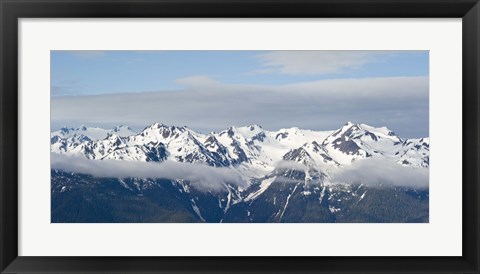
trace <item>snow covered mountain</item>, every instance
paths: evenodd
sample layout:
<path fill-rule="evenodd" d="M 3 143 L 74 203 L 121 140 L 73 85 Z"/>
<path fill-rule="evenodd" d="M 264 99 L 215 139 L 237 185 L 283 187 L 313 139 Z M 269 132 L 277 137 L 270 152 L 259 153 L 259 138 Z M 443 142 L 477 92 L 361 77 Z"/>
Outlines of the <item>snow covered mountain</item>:
<path fill-rule="evenodd" d="M 174 199 L 180 201 L 185 210 L 182 214 L 193 214 L 192 218 L 198 221 L 221 222 L 321 222 L 363 220 L 358 211 L 364 203 L 379 203 L 374 198 L 381 193 L 392 195 L 403 203 L 409 201 L 422 207 L 427 200 L 427 220 L 428 216 L 428 190 L 416 190 L 411 187 L 392 186 L 385 190 L 373 189 L 367 184 L 350 184 L 335 180 L 335 175 L 351 166 L 371 160 L 395 163 L 399 167 L 429 171 L 429 138 L 413 139 L 402 139 L 386 127 L 377 128 L 362 124 L 354 124 L 349 122 L 334 131 L 315 131 L 292 128 L 271 131 L 265 130 L 260 126 L 231 127 L 223 131 L 206 134 L 196 132 L 186 127 L 167 126 L 156 122 L 136 134 L 124 126 L 109 130 L 96 128 L 62 129 L 51 134 L 51 152 L 79 156 L 86 159 L 146 162 L 165 162 L 188 163 L 237 171 L 248 184 L 246 188 L 226 181 L 221 192 L 197 190 L 188 180 L 170 180 Z M 138 195 L 146 195 L 148 189 L 158 189 L 161 179 L 132 179 L 121 179 L 120 187 Z M 70 175 L 59 170 L 52 170 L 52 193 L 63 197 L 65 190 L 72 189 Z M 417 216 L 395 216 L 406 220 L 425 220 L 425 215 Z M 82 182 L 103 180 L 79 175 Z M 380 222 L 390 220 L 386 215 Z"/>
<path fill-rule="evenodd" d="M 128 126 L 122 125 L 115 127 L 112 129 L 104 129 L 96 127 L 87 127 L 82 125 L 78 128 L 69 127 L 64 127 L 59 130 L 51 132 L 51 151 L 59 153 L 70 151 L 74 149 L 78 145 L 90 141 L 95 141 L 107 138 L 110 135 L 114 134 L 122 137 L 131 135 L 136 134 Z"/>
<path fill-rule="evenodd" d="M 232 127 L 218 133 L 202 134 L 185 127 L 168 126 L 156 123 L 135 134 L 127 127 L 123 126 L 108 130 L 96 128 L 62 129 L 51 134 L 51 152 L 81 155 L 89 159 L 106 159 L 159 162 L 165 160 L 203 164 L 216 167 L 232 166 L 251 171 L 257 176 L 271 173 L 280 160 L 300 162 L 304 164 L 322 166 L 343 166 L 368 157 L 387 158 L 394 159 L 403 165 L 419 167 L 429 167 L 429 138 L 403 140 L 387 128 L 376 128 L 363 124 L 353 124 L 349 122 L 336 131 L 315 131 L 292 128 L 275 131 L 268 131 L 257 125 L 236 128 Z"/>
<path fill-rule="evenodd" d="M 117 126 L 111 129 L 104 129 L 97 127 L 87 127 L 82 125 L 78 128 L 72 128 L 64 127 L 59 130 L 51 132 L 51 137 L 57 136 L 61 138 L 65 138 L 82 135 L 87 137 L 92 140 L 98 140 L 106 138 L 110 134 L 116 134 L 120 136 L 127 136 L 135 134 L 130 127 L 123 125 Z"/>

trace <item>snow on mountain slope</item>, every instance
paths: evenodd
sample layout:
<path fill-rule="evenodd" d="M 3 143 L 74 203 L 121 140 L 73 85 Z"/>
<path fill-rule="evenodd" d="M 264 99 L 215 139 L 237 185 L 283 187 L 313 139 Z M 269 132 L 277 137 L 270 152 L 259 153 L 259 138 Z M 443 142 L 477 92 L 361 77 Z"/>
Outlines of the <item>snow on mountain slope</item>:
<path fill-rule="evenodd" d="M 407 139 L 402 145 L 402 149 L 398 152 L 397 156 L 401 156 L 397 162 L 407 166 L 422 167 L 429 167 L 429 152 L 430 138 L 421 138 L 419 139 Z"/>
<path fill-rule="evenodd" d="M 141 145 L 145 144 L 161 142 L 167 144 L 172 140 L 179 137 L 183 133 L 188 130 L 184 127 L 168 126 L 158 123 L 155 123 L 143 129 L 140 133 L 130 136 L 126 142 L 130 145 Z"/>
<path fill-rule="evenodd" d="M 285 155 L 284 155 L 283 159 L 289 161 L 294 161 L 302 164 L 308 167 L 317 167 L 326 168 L 329 166 L 339 166 L 339 163 L 331 158 L 328 154 L 324 147 L 319 144 L 315 141 L 304 144 L 302 147 L 291 151 Z"/>
<path fill-rule="evenodd" d="M 231 167 L 236 169 L 248 180 L 271 177 L 278 165 L 285 161 L 296 162 L 309 168 L 309 173 L 326 173 L 356 161 L 368 158 L 387 158 L 400 164 L 420 168 L 429 168 L 429 138 L 403 140 L 386 127 L 377 128 L 362 124 L 348 123 L 334 131 L 315 131 L 292 128 L 275 131 L 268 131 L 257 125 L 242 127 L 231 127 L 218 133 L 202 134 L 185 127 L 169 126 L 157 123 L 150 125 L 137 134 L 130 134 L 128 127 L 118 127 L 112 130 L 104 130 L 96 128 L 63 129 L 52 133 L 51 144 L 51 152 L 79 155 L 91 159 L 109 159 L 133 161 L 151 161 L 160 162 L 166 160 L 209 165 L 215 167 Z M 93 138 L 107 132 L 105 138 L 97 140 Z M 306 174 L 307 177 L 315 175 Z"/>
<path fill-rule="evenodd" d="M 64 152 L 71 151 L 81 144 L 84 143 L 91 141 L 91 139 L 86 136 L 82 135 L 73 134 L 64 138 L 63 138 L 57 135 L 53 135 L 51 138 L 51 151 L 53 152 L 60 153 Z"/>
<path fill-rule="evenodd" d="M 51 152 L 61 153 L 70 152 L 78 153 L 79 149 L 76 148 L 80 145 L 87 143 L 87 142 L 101 140 L 106 138 L 112 134 L 119 136 L 127 136 L 135 134 L 128 126 L 121 125 L 113 128 L 114 129 L 104 129 L 96 127 L 90 127 L 82 126 L 78 128 L 70 128 L 64 127 L 59 130 L 51 132 Z"/>
<path fill-rule="evenodd" d="M 386 157 L 395 157 L 397 153 L 402 146 L 403 140 L 397 136 L 394 132 L 385 127 L 376 128 L 363 124 L 353 124 L 349 122 L 333 133 L 324 140 L 322 145 L 327 153 L 337 162 L 343 165 L 347 165 L 358 159 L 363 159 L 369 157 L 376 157 L 380 155 Z"/>
<path fill-rule="evenodd" d="M 193 131 L 185 127 L 166 126 L 166 125 L 156 123 L 148 127 L 138 134 L 128 137 L 127 141 L 128 145 L 163 144 L 168 152 L 168 159 L 173 161 L 205 164 L 213 166 L 230 166 L 232 160 L 226 152 L 226 148 L 219 143 L 215 136 L 211 135 L 204 135 Z"/>
<path fill-rule="evenodd" d="M 240 164 L 239 168 L 252 177 L 258 177 L 260 175 L 265 175 L 273 171 L 276 165 L 279 161 L 284 160 L 284 156 L 290 151 L 298 148 L 309 142 L 320 142 L 329 135 L 332 131 L 319 131 L 303 130 L 296 128 L 282 129 L 278 131 L 267 131 L 257 125 L 251 125 L 249 126 L 236 128 L 232 127 L 215 135 L 219 141 L 228 149 L 228 153 Z"/>
<path fill-rule="evenodd" d="M 87 137 L 92 140 L 100 140 L 106 138 L 110 134 L 115 134 L 119 136 L 124 137 L 129 136 L 135 134 L 130 127 L 123 125 L 114 127 L 113 129 L 104 129 L 96 127 L 90 127 L 82 126 L 78 128 L 72 128 L 64 127 L 57 131 L 51 132 L 51 137 L 57 136 L 64 139 L 71 137 L 78 136 L 82 135 Z"/>

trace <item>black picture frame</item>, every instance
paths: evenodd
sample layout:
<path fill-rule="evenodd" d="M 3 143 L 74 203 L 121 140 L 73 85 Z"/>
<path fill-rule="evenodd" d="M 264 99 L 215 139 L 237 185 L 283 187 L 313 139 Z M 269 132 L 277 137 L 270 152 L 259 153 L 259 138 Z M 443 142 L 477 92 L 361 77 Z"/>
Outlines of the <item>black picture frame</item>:
<path fill-rule="evenodd" d="M 204 273 L 328 273 L 339 272 L 368 273 L 378 272 L 389 273 L 479 273 L 479 161 L 479 130 L 480 26 L 480 5 L 478 0 L 263 0 L 141 0 L 96 1 L 92 0 L 0 0 L 1 32 L 1 67 L 0 80 L 1 84 L 0 153 L 0 273 L 185 273 L 189 272 Z M 53 18 L 73 18 L 206 17 L 241 17 L 246 18 L 317 17 L 428 18 L 462 18 L 463 52 L 462 131 L 463 191 L 462 211 L 463 223 L 462 256 L 456 257 L 26 257 L 18 256 L 18 119 L 18 18 Z"/>

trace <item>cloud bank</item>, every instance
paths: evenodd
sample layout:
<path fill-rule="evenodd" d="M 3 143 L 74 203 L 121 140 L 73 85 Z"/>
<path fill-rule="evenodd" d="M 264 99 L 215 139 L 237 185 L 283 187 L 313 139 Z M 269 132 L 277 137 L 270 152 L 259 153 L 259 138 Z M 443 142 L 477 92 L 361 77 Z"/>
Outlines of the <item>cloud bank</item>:
<path fill-rule="evenodd" d="M 411 138 L 428 136 L 428 77 L 397 77 L 324 80 L 283 85 L 257 85 L 225 84 L 204 76 L 195 76 L 176 80 L 185 87 L 180 90 L 139 93 L 86 96 L 56 97 L 51 99 L 51 115 L 52 127 L 89 125 L 90 126 L 110 127 L 120 124 L 126 124 L 134 128 L 140 129 L 154 122 L 180 126 L 184 125 L 201 132 L 219 131 L 231 126 L 241 126 L 251 124 L 259 124 L 269 130 L 294 127 L 316 130 L 334 130 L 347 121 L 366 123 L 375 126 L 387 126 L 403 137 Z"/>
<path fill-rule="evenodd" d="M 350 165 L 335 169 L 329 169 L 328 174 L 331 174 L 328 182 L 336 184 L 363 184 L 369 186 L 392 186 L 398 186 L 420 188 L 428 188 L 429 184 L 429 168 L 416 168 L 402 165 L 392 160 L 372 158 L 358 160 Z M 275 168 L 280 170 L 285 169 L 300 171 L 307 171 L 309 168 L 303 164 L 297 162 L 287 161 L 280 161 L 276 164 Z M 274 181 L 280 183 L 301 183 L 305 181 L 301 180 L 296 180 L 279 176 Z M 323 170 L 318 165 L 318 170 Z"/>
<path fill-rule="evenodd" d="M 91 175 L 95 177 L 108 178 L 145 178 L 156 179 L 185 180 L 190 182 L 192 187 L 202 191 L 224 191 L 226 183 L 243 187 L 247 187 L 249 183 L 243 179 L 238 171 L 230 168 L 221 168 L 195 164 L 167 161 L 160 163 L 110 160 L 92 160 L 81 157 L 61 154 L 51 153 L 51 168 L 65 171 Z M 415 168 L 403 166 L 393 161 L 369 158 L 358 161 L 349 166 L 345 166 L 333 173 L 329 180 L 331 183 L 354 184 L 362 184 L 370 186 L 388 185 L 421 188 L 429 188 L 429 168 Z M 301 164 L 294 162 L 280 161 L 276 167 L 304 171 L 309 168 Z M 274 182 L 281 183 L 296 183 L 303 182 L 303 180 L 294 180 L 280 176 Z"/>
<path fill-rule="evenodd" d="M 429 168 L 414 168 L 401 165 L 393 161 L 389 161 L 384 159 L 379 159 L 369 158 L 367 159 L 359 160 L 351 165 L 343 168 L 332 176 L 330 180 L 334 183 L 361 184 L 373 186 L 386 185 L 427 188 L 429 185 Z"/>
<path fill-rule="evenodd" d="M 225 183 L 241 186 L 246 186 L 247 182 L 243 180 L 239 173 L 235 170 L 228 168 L 216 168 L 208 166 L 167 161 L 161 163 L 128 161 L 108 160 L 92 160 L 82 157 L 51 153 L 51 168 L 65 171 L 91 175 L 95 177 L 112 178 L 140 178 L 180 180 L 191 181 L 191 186 L 201 190 L 207 190 L 220 191 L 225 189 Z"/>

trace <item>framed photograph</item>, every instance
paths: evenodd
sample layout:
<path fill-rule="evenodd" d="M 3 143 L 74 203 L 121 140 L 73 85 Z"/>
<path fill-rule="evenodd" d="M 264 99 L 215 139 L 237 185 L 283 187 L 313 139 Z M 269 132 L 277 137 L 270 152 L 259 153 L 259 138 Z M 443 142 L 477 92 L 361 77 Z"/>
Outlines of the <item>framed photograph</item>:
<path fill-rule="evenodd" d="M 207 272 L 371 273 L 419 273 L 428 272 L 479 273 L 478 174 L 480 7 L 477 0 L 355 1 L 142 1 L 6 1 L 1 1 L 1 77 L 0 176 L 1 205 L 0 273 L 164 273 Z"/>

